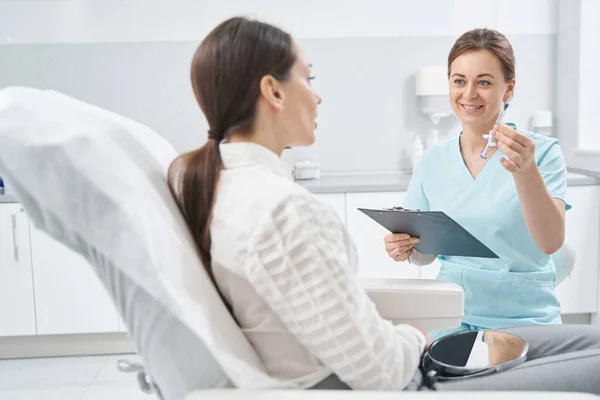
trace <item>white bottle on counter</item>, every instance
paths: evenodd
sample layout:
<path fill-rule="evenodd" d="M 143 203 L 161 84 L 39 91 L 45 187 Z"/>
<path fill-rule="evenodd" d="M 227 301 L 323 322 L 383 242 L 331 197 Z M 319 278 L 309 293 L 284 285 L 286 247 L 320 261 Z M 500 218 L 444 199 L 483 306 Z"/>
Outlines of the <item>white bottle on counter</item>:
<path fill-rule="evenodd" d="M 320 163 L 316 162 L 308 161 L 299 161 L 294 164 L 294 176 L 295 180 L 316 180 L 320 179 Z"/>

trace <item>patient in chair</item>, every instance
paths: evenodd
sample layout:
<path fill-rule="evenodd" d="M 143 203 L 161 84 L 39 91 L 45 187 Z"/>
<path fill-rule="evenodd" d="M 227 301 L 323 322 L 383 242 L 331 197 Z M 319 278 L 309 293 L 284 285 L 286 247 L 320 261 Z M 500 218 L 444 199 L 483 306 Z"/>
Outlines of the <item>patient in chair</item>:
<path fill-rule="evenodd" d="M 173 162 L 169 171 L 169 185 L 194 238 L 203 263 L 243 332 L 255 349 L 271 376 L 296 383 L 302 388 L 397 390 L 422 388 L 422 377 L 418 367 L 421 355 L 433 339 L 416 326 L 394 325 L 380 317 L 373 304 L 355 280 L 357 254 L 343 223 L 332 209 L 294 181 L 287 166 L 279 157 L 287 146 L 308 146 L 314 142 L 318 107 L 322 100 L 311 85 L 314 76 L 302 50 L 289 34 L 271 25 L 243 18 L 232 18 L 218 25 L 202 42 L 193 59 L 191 74 L 194 94 L 209 124 L 208 140 L 203 147 L 182 155 Z M 600 392 L 597 372 L 600 367 L 600 329 L 588 326 L 547 326 L 509 329 L 530 343 L 529 361 L 511 370 L 483 377 L 436 384 L 436 390 L 548 390 Z"/>

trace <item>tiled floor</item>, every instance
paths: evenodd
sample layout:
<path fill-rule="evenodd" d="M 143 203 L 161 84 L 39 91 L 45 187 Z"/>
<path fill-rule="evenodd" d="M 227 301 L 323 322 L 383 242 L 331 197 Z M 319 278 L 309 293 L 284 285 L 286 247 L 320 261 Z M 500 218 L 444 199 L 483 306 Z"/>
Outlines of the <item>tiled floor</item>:
<path fill-rule="evenodd" d="M 5 400 L 137 400 L 156 400 L 157 396 L 144 394 L 138 387 L 135 373 L 123 373 L 117 370 L 116 365 L 118 359 L 126 359 L 131 361 L 140 362 L 140 357 L 133 355 L 106 356 L 28 359 L 16 360 L 0 360 L 0 399 Z"/>

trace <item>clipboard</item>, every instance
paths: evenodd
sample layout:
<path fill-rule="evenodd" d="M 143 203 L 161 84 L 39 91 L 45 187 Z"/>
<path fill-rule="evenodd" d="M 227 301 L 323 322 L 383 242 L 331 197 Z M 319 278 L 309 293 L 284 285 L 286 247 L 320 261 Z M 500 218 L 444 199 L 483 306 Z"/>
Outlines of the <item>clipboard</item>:
<path fill-rule="evenodd" d="M 427 211 L 411 210 L 400 207 L 395 207 L 391 209 L 373 209 L 357 208 L 392 233 L 406 233 L 421 240 L 414 248 L 420 253 L 447 256 L 456 256 L 490 258 L 499 258 L 496 254 L 451 218 L 441 211 Z"/>

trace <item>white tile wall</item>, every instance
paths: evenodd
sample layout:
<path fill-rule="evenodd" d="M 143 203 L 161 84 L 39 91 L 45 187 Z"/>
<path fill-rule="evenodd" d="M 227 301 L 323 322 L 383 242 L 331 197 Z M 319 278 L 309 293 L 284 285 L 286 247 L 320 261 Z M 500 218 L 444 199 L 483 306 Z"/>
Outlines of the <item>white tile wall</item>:
<path fill-rule="evenodd" d="M 600 118 L 600 112 L 594 112 L 596 113 L 579 114 L 579 140 L 578 147 L 582 149 L 600 151 L 600 133 L 598 129 Z"/>
<path fill-rule="evenodd" d="M 576 113 L 567 114 L 563 112 L 558 114 L 555 119 L 556 123 L 555 129 L 556 135 L 561 142 L 563 153 L 568 162 L 571 157 L 571 149 L 578 147 L 578 141 L 579 121 L 578 114 Z"/>
<path fill-rule="evenodd" d="M 511 34 L 551 34 L 557 31 L 558 4 L 557 0 L 502 0 L 497 2 L 497 10 L 498 30 L 501 32 L 507 32 Z"/>
<path fill-rule="evenodd" d="M 579 30 L 576 27 L 558 34 L 557 69 L 556 91 L 557 99 L 557 115 L 566 114 L 576 114 L 579 106 Z"/>
<path fill-rule="evenodd" d="M 557 80 L 557 98 L 556 102 L 557 112 L 556 111 L 557 116 L 562 115 L 579 115 L 579 96 L 578 71 L 566 73 L 561 73 L 559 78 Z"/>
<path fill-rule="evenodd" d="M 580 23 L 581 5 L 581 0 L 558 0 L 558 31 L 560 32 L 578 27 Z"/>
<path fill-rule="evenodd" d="M 589 115 L 600 112 L 600 86 L 599 82 L 600 74 L 600 55 L 595 55 L 596 59 L 593 64 L 589 64 L 581 68 L 579 72 L 580 85 L 579 100 L 579 112 L 581 116 L 585 115 Z M 600 138 L 600 132 L 598 137 Z"/>
<path fill-rule="evenodd" d="M 579 61 L 580 37 L 580 28 L 574 28 L 558 33 L 558 61 L 566 63 L 564 65 L 567 71 L 574 71 L 579 69 L 580 62 Z"/>
<path fill-rule="evenodd" d="M 595 72 L 595 81 L 600 82 L 598 79 L 598 71 L 600 71 L 600 13 L 593 20 L 588 20 L 588 17 L 582 17 L 582 23 L 580 33 L 580 65 L 582 70 L 593 71 Z M 587 81 L 586 84 L 594 84 L 594 82 Z"/>
<path fill-rule="evenodd" d="M 581 0 L 580 38 L 579 79 L 580 84 L 579 103 L 579 147 L 588 150 L 600 150 L 600 132 L 597 127 L 600 116 L 600 82 L 598 75 L 600 71 L 600 1 L 594 0 Z"/>
<path fill-rule="evenodd" d="M 485 28 L 497 29 L 497 22 L 496 1 L 492 0 L 454 0 L 453 15 L 455 35 L 459 35 L 462 33 L 472 29 L 487 27 Z"/>
<path fill-rule="evenodd" d="M 588 150 L 600 150 L 600 132 L 598 128 L 598 123 L 600 116 L 600 98 L 597 94 L 600 93 L 600 81 L 598 77 L 600 70 L 600 17 L 593 18 L 588 14 L 592 12 L 593 7 L 587 8 L 587 4 L 582 4 L 580 63 L 579 126 L 579 147 Z"/>
<path fill-rule="evenodd" d="M 587 21 L 592 22 L 596 24 L 600 24 L 600 1 L 596 0 L 579 0 L 581 3 L 582 21 Z"/>
<path fill-rule="evenodd" d="M 579 105 L 580 95 L 579 58 L 580 36 L 580 0 L 558 0 L 557 9 L 557 23 L 558 27 L 557 54 L 556 85 L 555 134 L 561 141 L 562 148 L 568 164 L 573 156 L 570 150 L 578 146 L 579 138 Z"/>
<path fill-rule="evenodd" d="M 282 2 L 271 0 L 249 2 L 243 1 L 220 1 L 218 7 L 210 8 L 204 18 L 211 26 L 226 16 L 244 13 L 281 25 L 295 36 L 303 38 L 330 37 L 437 36 L 446 35 L 451 32 L 453 22 L 448 16 L 452 14 L 453 3 L 443 0 L 427 0 L 416 2 L 388 0 L 373 0 L 369 1 L 357 0 L 329 0 L 325 2 L 318 0 L 305 0 L 301 2 Z"/>
<path fill-rule="evenodd" d="M 556 32 L 557 0 L 478 0 L 417 0 L 305 0 L 300 2 L 269 0 L 212 0 L 208 1 L 182 0 L 171 2 L 160 0 L 82 0 L 78 1 L 16 0 L 2 0 L 0 4 L 0 43 L 100 42 L 173 41 L 197 40 L 203 37 L 220 21 L 234 15 L 249 15 L 280 25 L 299 38 L 345 37 L 452 36 L 474 27 L 497 27 L 506 34 L 532 33 L 545 34 Z"/>

